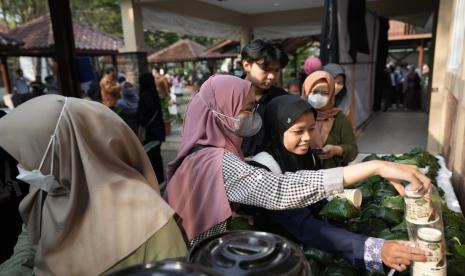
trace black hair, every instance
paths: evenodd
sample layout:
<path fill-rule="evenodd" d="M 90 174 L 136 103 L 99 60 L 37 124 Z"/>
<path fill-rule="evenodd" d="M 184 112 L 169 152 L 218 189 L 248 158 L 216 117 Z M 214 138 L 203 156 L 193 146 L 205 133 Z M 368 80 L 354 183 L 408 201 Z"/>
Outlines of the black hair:
<path fill-rule="evenodd" d="M 282 69 L 288 64 L 289 59 L 287 54 L 283 50 L 279 44 L 269 42 L 259 39 L 255 39 L 250 42 L 242 49 L 241 53 L 241 57 L 242 61 L 246 61 L 250 63 L 256 62 L 260 60 L 264 60 L 263 64 L 259 64 L 262 69 L 267 69 L 271 62 L 277 61 Z"/>

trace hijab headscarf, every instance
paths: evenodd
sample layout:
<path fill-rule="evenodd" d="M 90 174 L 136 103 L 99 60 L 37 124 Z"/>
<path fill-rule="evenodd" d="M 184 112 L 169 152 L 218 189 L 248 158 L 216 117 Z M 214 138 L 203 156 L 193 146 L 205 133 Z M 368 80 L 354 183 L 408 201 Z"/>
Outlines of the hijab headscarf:
<path fill-rule="evenodd" d="M 342 66 L 338 64 L 334 63 L 330 63 L 323 66 L 322 70 L 327 72 L 334 78 L 339 75 L 342 75 L 344 79 L 344 85 L 341 91 L 335 95 L 335 106 L 339 106 L 347 93 L 345 82 L 346 77 L 345 72 Z"/>
<path fill-rule="evenodd" d="M 322 108 L 317 110 L 316 129 L 317 137 L 311 141 L 312 148 L 320 148 L 324 146 L 328 138 L 330 132 L 334 123 L 334 118 L 341 110 L 340 108 L 334 107 L 335 101 L 335 89 L 334 80 L 328 72 L 322 71 L 316 71 L 308 76 L 303 83 L 303 87 L 302 98 L 307 101 L 310 95 L 312 90 L 320 81 L 324 81 L 328 86 L 329 91 L 328 98 L 329 96 L 328 103 Z"/>
<path fill-rule="evenodd" d="M 319 159 L 313 155 L 311 151 L 304 155 L 299 155 L 289 152 L 284 146 L 284 134 L 289 128 L 293 126 L 297 119 L 305 113 L 308 112 L 316 113 L 311 105 L 295 95 L 285 95 L 272 99 L 265 109 L 264 121 L 265 132 L 264 147 L 265 151 L 269 153 L 277 162 L 283 172 L 295 172 L 299 170 L 314 170 L 319 169 Z"/>
<path fill-rule="evenodd" d="M 132 84 L 128 82 L 125 82 L 121 84 L 121 97 L 117 102 L 116 107 L 122 108 L 128 113 L 136 113 L 138 107 L 139 97 L 136 90 L 136 87 L 132 85 Z"/>
<path fill-rule="evenodd" d="M 167 223 L 174 211 L 160 198 L 158 184 L 152 168 L 144 150 L 137 137 L 118 115 L 100 103 L 74 98 L 68 98 L 64 109 L 65 98 L 57 95 L 47 95 L 32 99 L 12 111 L 0 120 L 0 146 L 12 156 L 27 170 L 31 171 L 38 168 L 57 123 L 59 115 L 63 109 L 63 114 L 57 128 L 55 145 L 48 153 L 41 171 L 46 176 L 53 166 L 52 174 L 59 184 L 46 193 L 31 185 L 29 193 L 20 204 L 19 210 L 28 231 L 29 239 L 36 250 L 35 275 L 99 275 L 135 250 Z M 55 166 L 50 165 L 53 154 Z"/>
<path fill-rule="evenodd" d="M 198 93 L 192 98 L 185 115 L 181 148 L 175 160 L 168 164 L 167 173 L 169 180 L 164 197 L 179 217 L 178 222 L 188 241 L 217 224 L 227 219 L 232 214 L 225 190 L 222 170 L 223 152 L 228 151 L 243 159 L 240 148 L 243 139 L 227 129 L 221 121 L 217 119 L 212 110 L 216 111 L 231 117 L 236 117 L 242 109 L 245 99 L 250 92 L 251 82 L 227 75 L 214 75 L 203 83 Z M 192 148 L 197 145 L 206 146 L 206 148 L 190 154 Z"/>

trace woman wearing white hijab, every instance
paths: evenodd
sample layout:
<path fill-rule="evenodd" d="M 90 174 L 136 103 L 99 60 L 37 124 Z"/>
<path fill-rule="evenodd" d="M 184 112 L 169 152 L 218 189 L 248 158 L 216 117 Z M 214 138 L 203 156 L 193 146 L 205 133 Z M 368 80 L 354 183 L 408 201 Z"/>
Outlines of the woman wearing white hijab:
<path fill-rule="evenodd" d="M 20 173 L 18 178 L 30 184 L 30 192 L 21 203 L 19 208 L 32 246 L 35 250 L 34 275 L 97 275 L 129 265 L 160 259 L 183 256 L 187 253 L 179 231 L 172 218 L 173 211 L 160 197 L 158 184 L 153 170 L 137 137 L 116 114 L 99 103 L 73 98 L 66 98 L 56 95 L 47 95 L 30 100 L 14 110 L 0 120 L 0 146 L 18 161 Z"/>

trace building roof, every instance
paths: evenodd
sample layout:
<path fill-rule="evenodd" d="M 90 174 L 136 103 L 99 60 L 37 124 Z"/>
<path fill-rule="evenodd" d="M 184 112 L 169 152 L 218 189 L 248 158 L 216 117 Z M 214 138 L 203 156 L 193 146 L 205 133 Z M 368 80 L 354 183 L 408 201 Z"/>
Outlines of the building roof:
<path fill-rule="evenodd" d="M 4 33 L 0 32 L 0 47 L 1 49 L 8 48 L 17 48 L 21 46 L 24 43 Z"/>
<path fill-rule="evenodd" d="M 200 44 L 189 39 L 181 39 L 171 45 L 152 54 L 148 58 L 149 63 L 177 62 L 189 61 L 193 61 L 201 59 L 201 54 L 205 51 L 206 47 Z"/>
<path fill-rule="evenodd" d="M 23 24 L 17 28 L 10 31 L 7 34 L 14 39 L 25 42 L 15 54 L 28 55 L 44 55 L 53 54 L 54 48 L 54 40 L 50 17 L 49 15 L 45 15 L 32 20 Z M 117 53 L 119 48 L 124 46 L 122 40 L 112 35 L 100 31 L 80 21 L 74 20 L 73 23 L 76 53 L 81 54 L 106 54 Z"/>
<path fill-rule="evenodd" d="M 240 43 L 232 40 L 226 39 L 227 40 L 223 40 L 208 48 L 201 54 L 202 58 L 207 59 L 220 59 L 227 58 L 238 57 L 240 53 Z"/>

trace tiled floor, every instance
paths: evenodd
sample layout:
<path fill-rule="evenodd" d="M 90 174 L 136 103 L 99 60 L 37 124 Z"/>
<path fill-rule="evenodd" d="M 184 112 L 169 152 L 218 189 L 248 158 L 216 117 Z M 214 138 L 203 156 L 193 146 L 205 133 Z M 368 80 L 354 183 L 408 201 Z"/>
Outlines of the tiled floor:
<path fill-rule="evenodd" d="M 358 144 L 360 153 L 403 153 L 409 151 L 415 147 L 421 147 L 425 148 L 427 143 L 428 119 L 428 114 L 423 112 L 411 112 L 391 111 L 389 112 L 380 112 L 373 115 L 365 126 L 359 131 Z"/>

